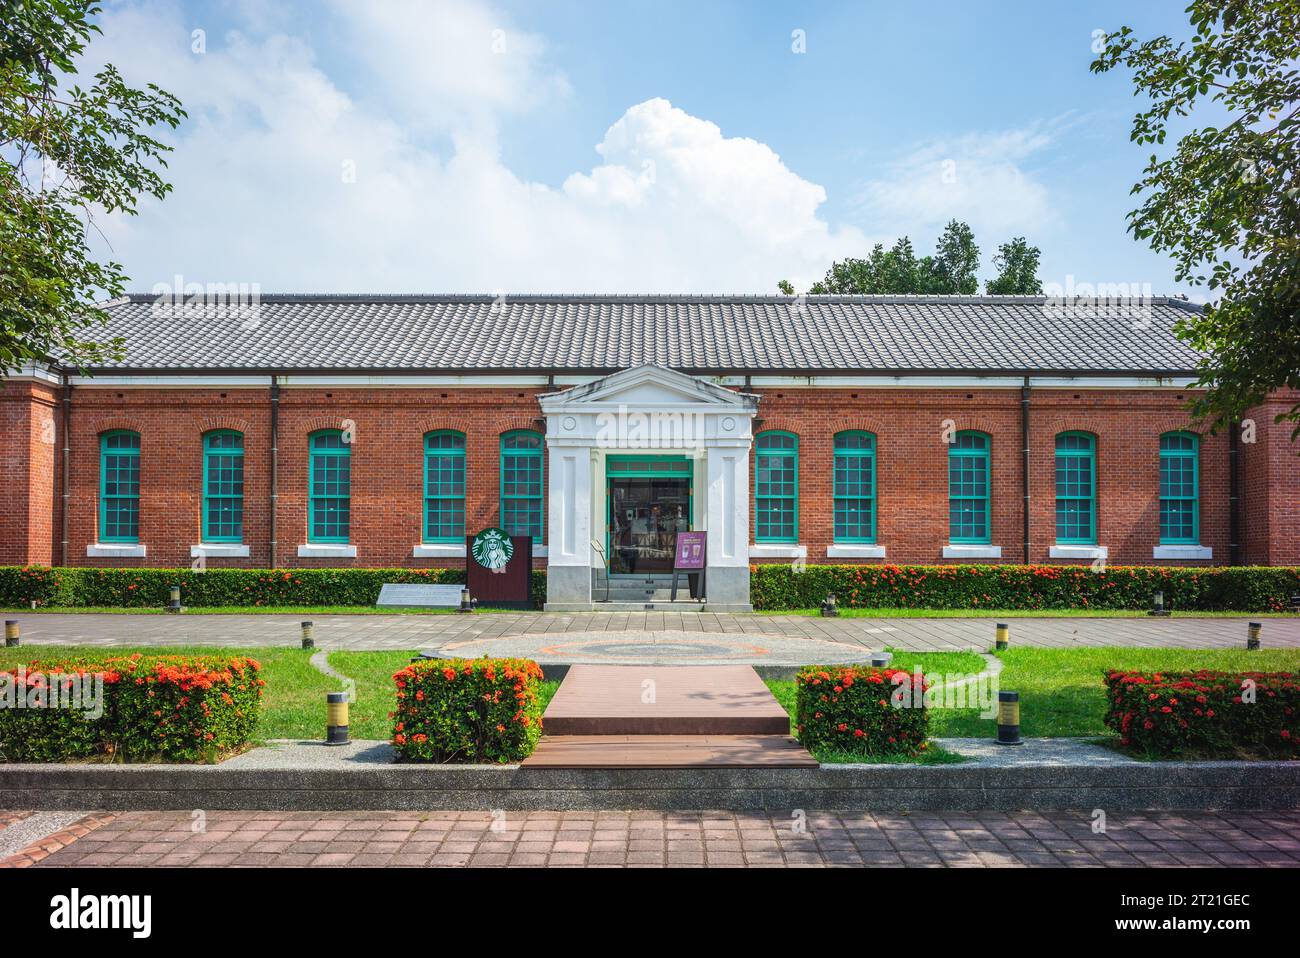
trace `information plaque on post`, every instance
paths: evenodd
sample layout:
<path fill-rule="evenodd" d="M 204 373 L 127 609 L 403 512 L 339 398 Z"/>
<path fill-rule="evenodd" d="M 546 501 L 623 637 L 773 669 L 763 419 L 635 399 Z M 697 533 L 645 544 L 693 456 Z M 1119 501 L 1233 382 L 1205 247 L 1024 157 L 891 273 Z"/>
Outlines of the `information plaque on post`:
<path fill-rule="evenodd" d="M 703 531 L 686 531 L 677 534 L 675 549 L 671 598 L 674 602 L 677 598 L 679 574 L 686 572 L 691 599 L 701 599 L 705 598 L 705 573 L 707 550 L 707 533 Z"/>

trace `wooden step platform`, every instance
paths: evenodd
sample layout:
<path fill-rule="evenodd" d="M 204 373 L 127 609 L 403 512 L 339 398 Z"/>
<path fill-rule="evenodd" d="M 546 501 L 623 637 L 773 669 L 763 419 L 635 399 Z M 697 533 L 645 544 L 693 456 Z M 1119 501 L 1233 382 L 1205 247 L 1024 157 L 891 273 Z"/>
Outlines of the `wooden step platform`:
<path fill-rule="evenodd" d="M 548 735 L 543 737 L 533 754 L 522 762 L 524 767 L 563 768 L 685 768 L 708 767 L 766 767 L 815 768 L 819 763 L 795 740 L 787 735 Z"/>
<path fill-rule="evenodd" d="M 790 735 L 790 718 L 750 666 L 627 666 L 573 665 L 543 715 L 546 736 L 691 735 Z"/>

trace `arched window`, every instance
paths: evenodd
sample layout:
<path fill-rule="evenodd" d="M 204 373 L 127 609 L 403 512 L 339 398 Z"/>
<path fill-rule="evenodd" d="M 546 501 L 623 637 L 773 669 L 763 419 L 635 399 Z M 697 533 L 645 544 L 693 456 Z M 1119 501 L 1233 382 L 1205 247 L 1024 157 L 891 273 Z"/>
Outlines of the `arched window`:
<path fill-rule="evenodd" d="M 500 463 L 501 481 L 500 527 L 509 535 L 531 536 L 538 542 L 543 541 L 543 436 L 539 433 L 523 429 L 502 434 Z"/>
<path fill-rule="evenodd" d="M 1058 543 L 1096 544 L 1095 441 L 1091 435 L 1080 432 L 1066 432 L 1057 435 L 1055 444 L 1056 539 Z"/>
<path fill-rule="evenodd" d="M 228 430 L 220 430 L 207 433 L 203 436 L 204 458 L 202 519 L 202 542 L 242 542 L 242 533 L 244 482 L 244 438 L 240 432 Z"/>
<path fill-rule="evenodd" d="M 990 543 L 990 440 L 987 434 L 971 431 L 958 432 L 949 449 L 949 484 L 950 540 L 954 543 Z"/>
<path fill-rule="evenodd" d="M 423 538 L 425 542 L 452 542 L 463 543 L 465 534 L 466 447 L 464 434 L 453 431 L 437 431 L 426 434 L 424 438 L 425 461 L 424 468 L 424 527 Z"/>
<path fill-rule="evenodd" d="M 876 474 L 875 463 L 876 439 L 872 433 L 863 431 L 845 431 L 834 436 L 834 541 L 850 543 L 874 543 L 876 533 L 875 520 Z"/>
<path fill-rule="evenodd" d="M 1159 526 L 1160 542 L 1167 544 L 1199 544 L 1199 501 L 1198 436 L 1188 432 L 1171 432 L 1160 436 L 1159 503 Z"/>
<path fill-rule="evenodd" d="M 139 541 L 140 437 L 138 433 L 125 430 L 114 430 L 101 435 L 99 540 L 103 542 L 135 543 Z"/>
<path fill-rule="evenodd" d="M 798 437 L 789 432 L 770 431 L 759 434 L 756 439 L 755 478 L 755 542 L 798 542 Z"/>
<path fill-rule="evenodd" d="M 339 430 L 326 430 L 313 433 L 309 438 L 310 477 L 308 541 L 323 543 L 347 543 L 350 535 L 350 447 Z"/>

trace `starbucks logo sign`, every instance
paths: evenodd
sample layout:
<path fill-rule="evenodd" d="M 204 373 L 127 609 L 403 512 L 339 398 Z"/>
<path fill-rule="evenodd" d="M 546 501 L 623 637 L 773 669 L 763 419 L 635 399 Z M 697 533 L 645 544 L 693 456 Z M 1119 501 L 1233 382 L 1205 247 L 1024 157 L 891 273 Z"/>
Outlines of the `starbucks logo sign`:
<path fill-rule="evenodd" d="M 512 541 L 503 529 L 492 527 L 482 531 L 475 536 L 472 545 L 472 555 L 481 566 L 494 571 L 504 569 L 512 557 L 514 549 Z"/>

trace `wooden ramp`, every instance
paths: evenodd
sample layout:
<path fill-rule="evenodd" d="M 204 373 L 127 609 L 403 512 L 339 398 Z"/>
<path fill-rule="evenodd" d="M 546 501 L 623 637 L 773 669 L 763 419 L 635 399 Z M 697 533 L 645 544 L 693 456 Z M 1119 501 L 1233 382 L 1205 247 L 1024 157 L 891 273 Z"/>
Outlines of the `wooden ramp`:
<path fill-rule="evenodd" d="M 657 768 L 688 767 L 815 767 L 818 763 L 789 735 L 790 718 L 750 666 L 613 666 L 573 665 L 544 714 L 545 735 L 524 766 L 564 768 L 594 767 Z"/>

